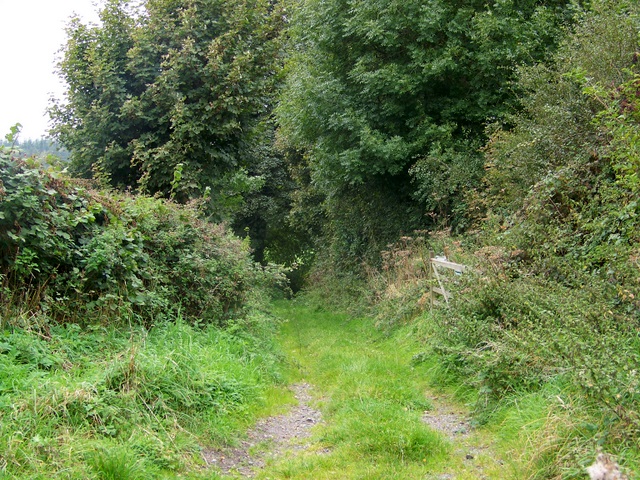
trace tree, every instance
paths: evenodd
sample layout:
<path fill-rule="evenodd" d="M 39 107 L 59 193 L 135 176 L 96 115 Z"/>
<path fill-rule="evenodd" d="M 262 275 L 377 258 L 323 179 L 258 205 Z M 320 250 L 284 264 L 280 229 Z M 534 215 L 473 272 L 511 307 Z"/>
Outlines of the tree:
<path fill-rule="evenodd" d="M 633 261 L 640 232 L 638 198 L 638 147 L 640 135 L 638 112 L 638 33 L 640 26 L 640 5 L 612 0 L 594 0 L 589 10 L 580 16 L 574 29 L 566 37 L 555 54 L 540 65 L 519 69 L 517 82 L 522 92 L 522 110 L 509 118 L 510 126 L 494 131 L 487 148 L 486 177 L 476 199 L 483 213 L 504 236 L 496 240 L 511 249 L 520 251 L 539 272 L 572 286 L 592 279 L 591 275 L 600 275 L 609 289 L 637 288 L 637 267 Z"/>
<path fill-rule="evenodd" d="M 428 2 L 392 0 L 363 2 L 355 0 L 302 0 L 292 19 L 290 56 L 287 69 L 289 74 L 278 112 L 281 134 L 293 148 L 306 152 L 313 186 L 324 193 L 332 211 L 344 212 L 353 202 L 353 193 L 359 190 L 363 206 L 368 198 L 384 192 L 383 205 L 393 205 L 391 223 L 403 224 L 397 218 L 416 218 L 416 212 L 437 214 L 440 220 L 460 221 L 464 191 L 478 184 L 483 170 L 479 148 L 485 141 L 485 125 L 516 106 L 516 98 L 509 86 L 516 64 L 539 61 L 556 43 L 561 27 L 571 17 L 572 7 L 569 1 L 499 1 L 492 4 L 472 0 L 456 1 L 432 0 Z M 366 212 L 360 209 L 353 218 L 338 221 L 348 230 L 357 224 L 362 238 L 374 222 L 384 221 L 376 209 Z M 411 228 L 416 223 L 404 221 L 404 228 Z M 428 222 L 418 214 L 418 224 Z"/>
<path fill-rule="evenodd" d="M 134 186 L 141 176 L 131 161 L 131 143 L 137 132 L 146 131 L 146 125 L 127 121 L 121 109 L 127 99 L 140 94 L 144 89 L 144 83 L 136 80 L 128 67 L 127 52 L 134 46 L 133 36 L 137 21 L 130 16 L 126 1 L 114 0 L 109 2 L 100 13 L 101 27 L 82 24 L 78 18 L 73 18 L 67 29 L 68 40 L 63 49 L 63 57 L 58 64 L 59 76 L 67 85 L 66 102 L 57 101 L 50 107 L 50 115 L 53 122 L 51 134 L 70 151 L 73 172 L 84 177 L 90 177 L 99 172 L 107 175 L 115 186 Z"/>
<path fill-rule="evenodd" d="M 56 102 L 51 109 L 54 135 L 70 150 L 74 171 L 84 176 L 106 176 L 114 186 L 139 187 L 151 193 L 172 194 L 181 202 L 201 195 L 210 186 L 218 206 L 236 207 L 235 196 L 261 187 L 261 180 L 249 178 L 246 172 L 262 159 L 252 157 L 259 139 L 261 123 L 270 110 L 280 57 L 279 34 L 283 20 L 277 4 L 267 0 L 147 0 L 141 8 L 133 8 L 127 0 L 109 0 L 100 15 L 101 25 L 87 26 L 74 19 L 67 30 L 69 38 L 58 67 L 60 76 L 68 85 L 66 102 Z M 177 165 L 183 170 L 180 182 L 172 183 Z"/>

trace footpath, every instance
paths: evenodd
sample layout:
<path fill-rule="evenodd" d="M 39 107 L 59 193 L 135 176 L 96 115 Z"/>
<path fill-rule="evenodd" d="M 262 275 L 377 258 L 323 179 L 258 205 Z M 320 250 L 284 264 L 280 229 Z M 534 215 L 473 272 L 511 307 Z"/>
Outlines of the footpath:
<path fill-rule="evenodd" d="M 430 366 L 418 360 L 421 347 L 408 327 L 391 333 L 379 331 L 369 319 L 351 319 L 342 315 L 318 311 L 289 302 L 278 305 L 278 313 L 283 319 L 281 334 L 282 347 L 290 362 L 291 387 L 297 402 L 287 413 L 264 419 L 253 428 L 238 447 L 205 453 L 206 462 L 224 478 L 289 479 L 408 479 L 465 480 L 518 478 L 508 463 L 495 455 L 490 434 L 474 428 L 465 407 L 455 402 L 451 394 L 440 393 L 428 383 Z"/>

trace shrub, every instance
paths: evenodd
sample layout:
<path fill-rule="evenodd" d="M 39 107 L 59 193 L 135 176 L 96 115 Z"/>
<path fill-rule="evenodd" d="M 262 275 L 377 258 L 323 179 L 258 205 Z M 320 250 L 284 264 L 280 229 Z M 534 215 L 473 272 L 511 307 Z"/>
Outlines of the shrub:
<path fill-rule="evenodd" d="M 284 276 L 278 268 L 262 268 L 251 260 L 247 243 L 232 235 L 225 226 L 211 224 L 201 217 L 199 204 L 179 205 L 160 199 L 97 190 L 91 185 L 72 179 L 54 170 L 45 171 L 31 160 L 20 158 L 8 148 L 0 151 L 0 271 L 8 293 L 30 292 L 27 296 L 36 297 L 33 307 L 50 311 L 60 319 L 68 319 L 83 311 L 106 318 L 126 315 L 150 323 L 171 311 L 178 312 L 191 321 L 221 322 L 242 316 L 248 307 L 260 297 L 261 293 L 272 286 L 284 286 Z"/>
<path fill-rule="evenodd" d="M 590 12 L 583 12 L 573 32 L 569 32 L 555 55 L 544 63 L 520 68 L 514 87 L 521 92 L 522 111 L 511 115 L 500 128 L 490 127 L 491 138 L 486 148 L 484 205 L 491 212 L 503 215 L 515 212 L 537 195 L 531 188 L 537 183 L 567 172 L 577 172 L 585 185 L 607 170 L 607 166 L 599 154 L 606 139 L 593 120 L 605 107 L 602 102 L 583 92 L 585 81 L 604 86 L 618 85 L 630 76 L 627 69 L 633 61 L 638 45 L 637 31 L 639 9 L 635 6 L 608 0 L 594 1 Z"/>

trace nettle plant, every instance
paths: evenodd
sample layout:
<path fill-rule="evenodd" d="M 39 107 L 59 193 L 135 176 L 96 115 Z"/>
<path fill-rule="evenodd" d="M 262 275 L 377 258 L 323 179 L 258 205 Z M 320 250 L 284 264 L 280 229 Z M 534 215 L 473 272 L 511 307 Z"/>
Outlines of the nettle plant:
<path fill-rule="evenodd" d="M 74 320 L 81 311 L 107 320 L 122 315 L 150 324 L 174 311 L 193 322 L 222 323 L 242 315 L 266 287 L 280 283 L 285 278 L 278 269 L 263 269 L 252 261 L 247 243 L 234 236 L 223 226 L 211 224 L 200 217 L 201 206 L 195 203 L 182 207 L 166 200 L 96 190 L 87 182 L 72 179 L 53 169 L 45 170 L 32 159 L 21 158 L 15 150 L 4 148 L 0 153 L 0 264 L 5 304 L 28 301 L 31 306 L 66 321 Z"/>

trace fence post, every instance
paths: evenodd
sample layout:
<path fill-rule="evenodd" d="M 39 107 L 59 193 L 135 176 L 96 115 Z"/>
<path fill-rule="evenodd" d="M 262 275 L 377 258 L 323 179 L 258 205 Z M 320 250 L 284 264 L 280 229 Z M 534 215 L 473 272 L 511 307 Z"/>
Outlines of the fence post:
<path fill-rule="evenodd" d="M 434 302 L 434 294 L 432 282 L 434 265 L 433 265 L 432 261 L 434 254 L 432 250 L 429 250 L 428 269 L 428 276 L 429 294 L 430 306 L 430 310 L 433 310 Z"/>
<path fill-rule="evenodd" d="M 459 274 L 469 270 L 468 266 L 449 261 L 446 257 L 435 257 L 432 251 L 429 251 L 429 269 L 428 278 L 430 291 L 429 296 L 431 309 L 433 309 L 434 305 L 438 305 L 439 301 L 434 297 L 434 293 L 437 293 L 443 297 L 446 304 L 449 305 L 449 299 L 451 295 L 446 289 L 438 270 L 438 267 L 449 270 L 452 270 Z M 434 278 L 438 283 L 438 287 L 433 287 L 433 282 Z"/>

